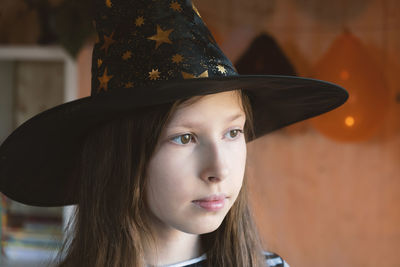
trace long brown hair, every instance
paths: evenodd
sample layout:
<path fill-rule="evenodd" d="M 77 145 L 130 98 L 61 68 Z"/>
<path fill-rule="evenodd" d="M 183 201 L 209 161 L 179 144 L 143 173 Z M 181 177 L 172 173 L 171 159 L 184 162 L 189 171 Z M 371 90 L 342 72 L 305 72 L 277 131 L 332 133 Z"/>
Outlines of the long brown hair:
<path fill-rule="evenodd" d="M 181 105 L 196 101 L 196 97 L 153 107 L 140 109 L 125 117 L 116 119 L 94 130 L 86 137 L 79 162 L 74 175 L 79 180 L 78 203 L 72 225 L 71 235 L 66 240 L 59 254 L 60 260 L 59 267 L 74 267 L 79 266 L 92 267 L 145 267 L 144 257 L 143 242 L 150 242 L 154 240 L 148 225 L 149 218 L 146 212 L 145 194 L 146 182 L 146 167 L 155 149 L 159 136 L 173 113 Z M 216 231 L 201 236 L 202 245 L 207 251 L 207 266 L 233 266 L 254 267 L 265 266 L 261 245 L 250 211 L 247 198 L 246 178 L 237 199 L 220 226 Z M 245 135 L 246 140 L 250 141 L 253 137 L 252 117 L 249 99 L 242 91 L 238 89 L 243 108 L 246 114 Z"/>

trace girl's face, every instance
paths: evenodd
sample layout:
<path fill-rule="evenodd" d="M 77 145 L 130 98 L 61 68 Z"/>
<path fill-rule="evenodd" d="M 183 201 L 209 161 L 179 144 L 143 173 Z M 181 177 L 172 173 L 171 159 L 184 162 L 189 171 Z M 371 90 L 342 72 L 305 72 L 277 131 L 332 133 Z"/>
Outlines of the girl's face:
<path fill-rule="evenodd" d="M 245 169 L 246 155 L 246 144 L 243 132 L 245 121 L 245 114 L 242 108 L 238 95 L 233 92 L 224 92 L 205 96 L 190 105 L 179 107 L 173 115 L 160 137 L 159 142 L 148 166 L 147 173 L 148 185 L 146 189 L 146 198 L 154 225 L 160 230 L 177 230 L 188 233 L 195 234 L 209 233 L 217 229 L 236 199 L 241 188 Z"/>

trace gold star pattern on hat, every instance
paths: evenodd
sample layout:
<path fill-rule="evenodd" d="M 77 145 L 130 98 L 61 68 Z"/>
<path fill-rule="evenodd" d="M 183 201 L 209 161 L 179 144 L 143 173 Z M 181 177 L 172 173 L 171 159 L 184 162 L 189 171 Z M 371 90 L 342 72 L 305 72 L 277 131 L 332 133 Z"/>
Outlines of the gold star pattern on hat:
<path fill-rule="evenodd" d="M 124 60 L 128 60 L 130 57 L 131 59 L 132 53 L 131 51 L 127 51 L 123 54 L 122 59 Z"/>
<path fill-rule="evenodd" d="M 98 89 L 99 92 L 101 89 L 105 89 L 103 90 L 106 91 L 108 90 L 108 84 L 109 80 L 114 76 L 112 75 L 107 75 L 107 67 L 106 67 L 104 72 L 103 75 L 104 76 L 98 77 L 99 82 L 100 80 L 100 85 Z"/>
<path fill-rule="evenodd" d="M 112 43 L 113 44 L 116 41 L 112 39 L 114 34 L 114 32 L 111 32 L 113 33 L 109 36 L 104 35 L 104 43 L 102 47 L 99 49 L 103 50 L 104 49 L 106 54 L 108 53 L 108 49 Z"/>
<path fill-rule="evenodd" d="M 133 82 L 129 82 L 125 83 L 124 87 L 127 88 L 133 88 Z"/>
<path fill-rule="evenodd" d="M 165 30 L 165 31 L 161 29 L 161 28 L 158 24 L 157 27 L 157 34 L 156 34 L 152 36 L 147 38 L 147 39 L 156 41 L 156 49 L 163 43 L 167 43 L 172 44 L 172 42 L 169 38 L 170 33 L 174 30 L 173 29 Z"/>
<path fill-rule="evenodd" d="M 159 69 L 153 69 L 151 70 L 153 71 L 149 72 L 149 76 L 150 80 L 156 80 L 160 78 L 160 73 L 162 73 L 157 70 Z"/>
<path fill-rule="evenodd" d="M 102 59 L 98 58 L 100 59 L 97 59 L 97 64 L 99 68 L 101 66 L 103 62 Z"/>
<path fill-rule="evenodd" d="M 222 74 L 226 74 L 226 69 L 224 68 L 225 67 L 219 64 L 217 65 L 218 71 Z"/>
<path fill-rule="evenodd" d="M 135 25 L 138 27 L 142 26 L 144 23 L 144 17 L 142 16 L 138 16 L 140 17 L 137 17 L 135 21 Z"/>
<path fill-rule="evenodd" d="M 182 71 L 181 73 L 184 79 L 202 78 L 208 77 L 208 70 L 205 71 L 199 75 L 196 76 L 196 75 L 185 72 Z"/>
<path fill-rule="evenodd" d="M 175 11 L 180 12 L 182 11 L 182 7 L 181 6 L 178 2 L 174 1 L 170 4 L 170 8 L 174 10 Z"/>
<path fill-rule="evenodd" d="M 172 58 L 172 62 L 177 64 L 182 62 L 184 59 L 184 57 L 183 56 L 179 54 L 175 54 Z"/>
<path fill-rule="evenodd" d="M 201 16 L 198 10 L 192 1 L 192 7 L 193 9 L 200 18 L 201 18 Z"/>
<path fill-rule="evenodd" d="M 111 0 L 106 0 L 105 2 L 107 7 L 110 8 L 112 7 L 112 3 Z"/>

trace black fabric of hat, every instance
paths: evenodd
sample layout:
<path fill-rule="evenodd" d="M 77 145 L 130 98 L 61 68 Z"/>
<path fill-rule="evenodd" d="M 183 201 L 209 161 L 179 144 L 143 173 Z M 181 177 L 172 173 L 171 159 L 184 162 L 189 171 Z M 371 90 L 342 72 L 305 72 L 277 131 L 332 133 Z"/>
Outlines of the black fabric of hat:
<path fill-rule="evenodd" d="M 137 108 L 165 103 L 192 96 L 210 94 L 231 90 L 242 89 L 248 94 L 253 108 L 255 132 L 257 138 L 279 128 L 329 111 L 343 104 L 348 97 L 347 91 L 337 85 L 317 80 L 296 77 L 259 75 L 239 75 L 231 63 L 218 46 L 190 0 L 95 0 L 96 15 L 94 24 L 98 33 L 98 40 L 93 49 L 91 96 L 68 102 L 40 113 L 27 121 L 15 130 L 0 146 L 0 190 L 11 199 L 30 205 L 43 206 L 56 206 L 76 204 L 73 192 L 78 181 L 71 181 L 71 174 L 80 149 L 79 142 L 86 133 L 95 126 L 122 115 L 134 112 Z"/>

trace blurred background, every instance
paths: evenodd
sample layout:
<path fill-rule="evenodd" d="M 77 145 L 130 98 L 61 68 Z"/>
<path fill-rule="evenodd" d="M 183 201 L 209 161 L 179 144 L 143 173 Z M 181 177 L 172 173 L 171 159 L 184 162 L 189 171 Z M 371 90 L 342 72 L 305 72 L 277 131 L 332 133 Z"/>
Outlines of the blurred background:
<path fill-rule="evenodd" d="M 205 0 L 194 0 L 198 10 L 222 49 L 235 65 L 240 74 L 270 74 L 293 75 L 321 79 L 336 83 L 346 88 L 350 95 L 348 102 L 338 109 L 311 120 L 304 121 L 275 132 L 249 144 L 248 161 L 248 174 L 252 207 L 263 239 L 265 249 L 278 253 L 293 267 L 322 266 L 326 267 L 345 266 L 369 267 L 382 265 L 392 267 L 400 267 L 400 33 L 400 2 L 393 0 Z M 93 31 L 89 1 L 79 0 L 0 0 L 0 143 L 19 125 L 34 115 L 53 106 L 90 94 L 91 50 L 96 38 Z M 1 251 L 0 266 L 41 266 L 55 255 L 63 237 L 62 229 L 70 210 L 61 208 L 34 208 L 14 202 L 2 195 L 1 202 Z"/>

